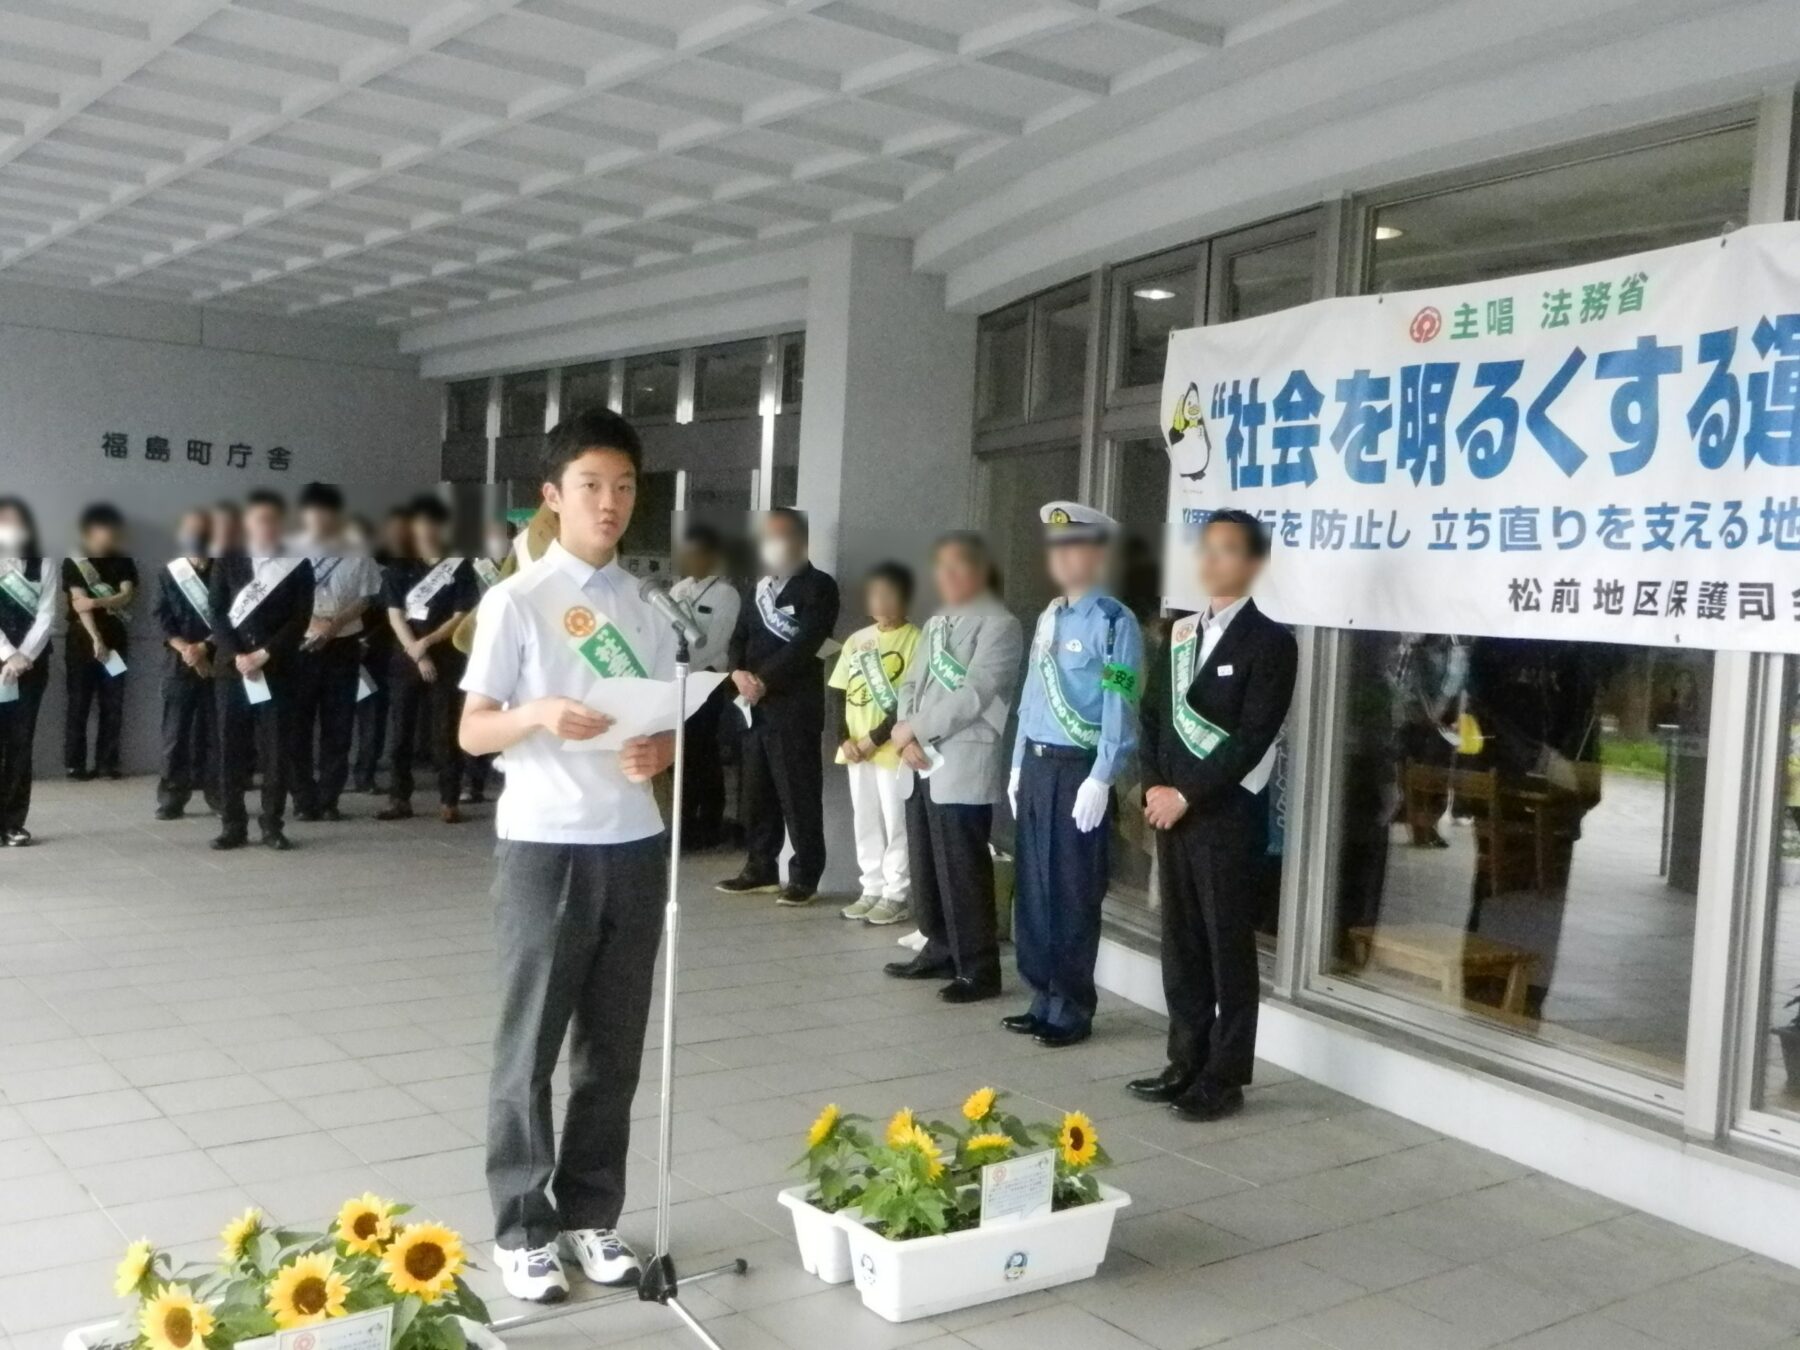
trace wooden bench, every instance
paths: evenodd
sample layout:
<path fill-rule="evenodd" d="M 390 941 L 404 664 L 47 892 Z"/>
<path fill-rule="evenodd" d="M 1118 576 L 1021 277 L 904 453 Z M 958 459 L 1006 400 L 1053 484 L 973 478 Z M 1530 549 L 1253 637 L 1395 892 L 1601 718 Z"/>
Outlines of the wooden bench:
<path fill-rule="evenodd" d="M 1347 934 L 1355 961 L 1364 968 L 1373 966 L 1403 973 L 1432 982 L 1449 1003 L 1465 1002 L 1464 989 L 1473 980 L 1496 979 L 1503 982 L 1500 1011 L 1520 1017 L 1526 1013 L 1530 971 L 1538 960 L 1534 954 L 1516 946 L 1480 936 L 1450 925 L 1425 923 L 1351 928 Z"/>

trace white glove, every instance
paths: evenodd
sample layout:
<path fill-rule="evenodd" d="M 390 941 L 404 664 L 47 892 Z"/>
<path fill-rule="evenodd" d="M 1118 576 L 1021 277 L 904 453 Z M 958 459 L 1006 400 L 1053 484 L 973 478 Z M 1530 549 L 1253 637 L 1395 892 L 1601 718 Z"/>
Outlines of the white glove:
<path fill-rule="evenodd" d="M 1018 791 L 1020 780 L 1020 769 L 1015 767 L 1011 770 L 1007 790 L 1007 794 L 1011 810 L 1016 821 L 1018 814 Z"/>
<path fill-rule="evenodd" d="M 1110 792 L 1109 785 L 1088 777 L 1079 787 L 1071 814 L 1078 829 L 1084 833 L 1090 832 L 1100 825 L 1106 814 Z"/>

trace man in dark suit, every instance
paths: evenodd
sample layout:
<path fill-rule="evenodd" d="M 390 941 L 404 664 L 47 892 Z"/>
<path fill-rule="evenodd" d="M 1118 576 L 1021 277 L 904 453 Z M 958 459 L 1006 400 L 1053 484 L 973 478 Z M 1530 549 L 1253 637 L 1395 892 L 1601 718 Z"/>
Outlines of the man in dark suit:
<path fill-rule="evenodd" d="M 1160 1074 L 1128 1083 L 1127 1091 L 1141 1099 L 1168 1103 L 1185 1120 L 1212 1121 L 1242 1110 L 1244 1088 L 1252 1079 L 1260 988 L 1255 943 L 1254 853 L 1262 837 L 1253 815 L 1274 762 L 1275 744 L 1291 703 L 1297 668 L 1297 647 L 1291 633 L 1259 611 L 1248 595 L 1270 552 L 1267 530 L 1253 515 L 1229 509 L 1211 515 L 1199 539 L 1200 584 L 1211 598 L 1207 608 L 1174 624 L 1167 659 L 1152 663 L 1141 711 L 1140 749 L 1145 818 L 1157 833 L 1162 910 L 1162 969 L 1169 1015 L 1168 1064 Z"/>
<path fill-rule="evenodd" d="M 822 750 L 825 673 L 818 653 L 838 620 L 839 592 L 834 579 L 809 563 L 806 518 L 791 508 L 773 508 L 763 519 L 760 546 L 764 574 L 757 586 L 753 603 L 742 608 L 731 644 L 732 679 L 741 706 L 750 708 L 750 724 L 743 739 L 742 772 L 747 859 L 740 874 L 715 888 L 727 894 L 777 893 L 777 904 L 799 907 L 813 901 L 827 860 L 822 815 Z M 779 885 L 778 861 L 785 832 L 795 848 L 786 886 Z"/>
<path fill-rule="evenodd" d="M 315 583 L 313 570 L 306 558 L 287 555 L 283 546 L 284 502 L 278 494 L 261 490 L 248 494 L 243 511 L 244 550 L 215 560 L 209 581 L 217 704 L 218 766 L 221 832 L 211 845 L 216 850 L 240 849 L 247 841 L 247 817 L 244 798 L 254 765 L 260 762 L 262 774 L 260 824 L 262 844 L 278 851 L 292 847 L 283 829 L 288 787 L 293 691 L 289 683 L 291 666 L 312 618 Z"/>

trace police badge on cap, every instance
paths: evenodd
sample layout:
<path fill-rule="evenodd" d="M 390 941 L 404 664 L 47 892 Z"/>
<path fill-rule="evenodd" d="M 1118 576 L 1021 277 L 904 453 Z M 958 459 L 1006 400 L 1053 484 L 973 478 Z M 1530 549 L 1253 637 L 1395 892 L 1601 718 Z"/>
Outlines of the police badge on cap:
<path fill-rule="evenodd" d="M 1040 508 L 1040 518 L 1045 530 L 1045 542 L 1050 545 L 1078 543 L 1104 543 L 1111 539 L 1118 523 L 1105 513 L 1081 503 L 1069 501 L 1052 501 Z"/>

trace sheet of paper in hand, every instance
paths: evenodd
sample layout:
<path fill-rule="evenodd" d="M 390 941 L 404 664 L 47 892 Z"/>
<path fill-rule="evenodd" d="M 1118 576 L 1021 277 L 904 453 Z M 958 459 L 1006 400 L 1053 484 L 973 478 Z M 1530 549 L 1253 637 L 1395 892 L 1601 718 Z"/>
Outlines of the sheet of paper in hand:
<path fill-rule="evenodd" d="M 619 751 L 627 740 L 673 730 L 677 720 L 676 687 L 674 682 L 632 677 L 598 678 L 582 701 L 587 707 L 614 718 L 613 725 L 600 736 L 584 741 L 564 741 L 562 748 L 567 752 Z M 688 677 L 686 707 L 681 718 L 691 717 L 726 677 L 722 672 L 694 672 Z"/>

